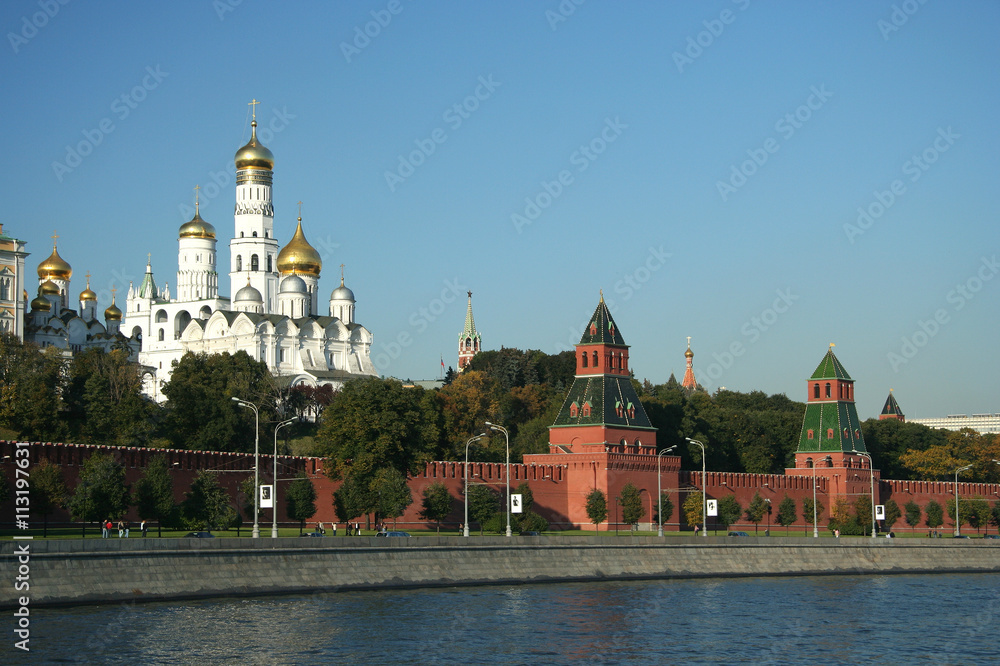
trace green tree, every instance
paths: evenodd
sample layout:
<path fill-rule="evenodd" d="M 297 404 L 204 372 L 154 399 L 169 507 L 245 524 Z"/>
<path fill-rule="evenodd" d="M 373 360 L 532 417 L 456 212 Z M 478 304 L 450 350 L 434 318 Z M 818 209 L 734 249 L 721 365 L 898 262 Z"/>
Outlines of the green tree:
<path fill-rule="evenodd" d="M 56 509 L 65 505 L 67 498 L 67 491 L 60 466 L 52 464 L 44 458 L 30 471 L 29 499 L 32 514 L 43 516 L 43 537 L 47 537 L 47 518 Z"/>
<path fill-rule="evenodd" d="M 923 515 L 920 506 L 915 501 L 911 500 L 904 505 L 905 517 L 905 521 L 911 528 L 915 528 L 921 521 Z"/>
<path fill-rule="evenodd" d="M 67 416 L 79 440 L 86 443 L 125 446 L 148 446 L 161 409 L 155 402 L 148 399 L 142 394 L 141 366 L 131 358 L 128 349 L 113 349 L 107 352 L 101 349 L 91 348 L 75 355 L 69 366 L 69 380 L 63 395 L 68 411 Z"/>
<path fill-rule="evenodd" d="M 841 497 L 835 501 L 831 511 L 831 515 L 827 527 L 831 532 L 838 530 L 844 535 L 850 534 L 855 530 L 861 530 L 857 525 L 857 520 L 851 511 L 851 506 L 847 499 Z M 853 527 L 851 526 L 852 518 L 854 523 Z"/>
<path fill-rule="evenodd" d="M 468 498 L 470 519 L 479 524 L 481 536 L 483 533 L 485 524 L 499 512 L 501 504 L 499 495 L 488 486 L 481 484 L 469 485 Z"/>
<path fill-rule="evenodd" d="M 891 531 L 894 525 L 902 515 L 902 513 L 897 503 L 894 499 L 890 499 L 885 502 L 885 517 L 884 521 L 885 525 L 885 529 L 887 532 Z"/>
<path fill-rule="evenodd" d="M 872 533 L 873 525 L 872 500 L 870 495 L 866 494 L 862 494 L 857 497 L 854 503 L 855 512 L 854 521 L 860 531 L 862 536 L 870 536 Z M 853 533 L 854 529 L 848 528 L 848 532 L 842 527 L 842 532 L 849 533 Z"/>
<path fill-rule="evenodd" d="M 969 521 L 969 514 L 966 509 L 969 499 L 959 497 L 960 507 L 958 514 L 958 521 L 957 528 L 959 529 Z M 947 501 L 946 506 L 947 517 L 951 520 L 952 524 L 956 525 L 956 502 L 954 497 L 950 497 Z"/>
<path fill-rule="evenodd" d="M 704 504 L 701 492 L 696 493 L 692 492 L 686 498 L 682 506 L 682 510 L 684 514 L 687 524 L 695 529 L 702 524 Z"/>
<path fill-rule="evenodd" d="M 286 488 L 285 504 L 287 517 L 291 520 L 300 522 L 300 535 L 302 534 L 305 521 L 315 515 L 317 494 L 313 483 L 304 473 L 300 473 Z"/>
<path fill-rule="evenodd" d="M 125 482 L 125 469 L 111 454 L 94 453 L 84 463 L 80 471 L 78 484 L 68 503 L 69 510 L 74 519 L 85 521 L 93 521 L 107 519 L 118 519 L 125 515 L 129 505 L 129 489 Z"/>
<path fill-rule="evenodd" d="M 435 482 L 423 489 L 422 496 L 422 507 L 419 515 L 423 519 L 437 522 L 437 533 L 440 533 L 441 522 L 448 517 L 452 509 L 452 497 L 446 485 L 440 482 Z"/>
<path fill-rule="evenodd" d="M 348 523 L 368 511 L 367 504 L 370 498 L 367 486 L 362 488 L 362 482 L 349 476 L 333 494 L 333 502 L 338 521 Z"/>
<path fill-rule="evenodd" d="M 778 507 L 778 512 L 776 518 L 777 523 L 786 528 L 786 536 L 788 536 L 788 528 L 796 521 L 797 515 L 797 508 L 795 500 L 786 493 Z M 810 519 L 812 517 L 810 512 Z"/>
<path fill-rule="evenodd" d="M 406 476 L 396 469 L 391 467 L 386 467 L 377 471 L 369 488 L 370 496 L 379 498 L 375 508 L 378 521 L 387 518 L 395 519 L 402 515 L 413 502 L 412 494 L 408 485 Z"/>
<path fill-rule="evenodd" d="M 813 497 L 808 497 L 803 500 L 802 516 L 807 525 L 814 525 L 814 530 L 819 527 L 814 522 L 814 517 L 817 522 L 820 518 L 825 508 L 821 500 L 817 498 L 815 502 L 815 512 L 814 509 Z M 808 536 L 808 527 L 805 532 Z"/>
<path fill-rule="evenodd" d="M 970 526 L 978 531 L 989 523 L 990 509 L 988 502 L 981 496 L 977 495 L 970 499 L 962 500 L 961 510 L 963 515 L 966 515 Z"/>
<path fill-rule="evenodd" d="M 728 531 L 729 526 L 738 521 L 743 511 L 742 507 L 734 495 L 730 494 L 720 499 L 718 505 L 718 514 L 717 521 L 724 531 Z"/>
<path fill-rule="evenodd" d="M 215 472 L 205 470 L 198 473 L 189 491 L 185 493 L 185 498 L 181 506 L 181 513 L 188 529 L 198 530 L 203 529 L 210 531 L 214 528 L 223 529 L 228 528 L 234 521 L 236 513 L 232 506 L 227 492 L 220 486 Z"/>
<path fill-rule="evenodd" d="M 590 520 L 595 526 L 595 533 L 600 524 L 606 520 L 608 516 L 607 498 L 604 492 L 597 488 L 592 488 L 586 497 L 586 503 L 585 507 L 587 515 Z"/>
<path fill-rule="evenodd" d="M 136 483 L 133 495 L 133 501 L 137 509 L 138 516 L 142 519 L 157 520 L 158 536 L 162 536 L 162 525 L 165 520 L 169 520 L 176 509 L 174 498 L 173 482 L 165 456 L 154 456 L 149 460 L 144 475 Z"/>
<path fill-rule="evenodd" d="M 932 529 L 943 525 L 944 519 L 944 511 L 940 504 L 934 500 L 930 500 L 925 507 L 925 510 L 927 526 Z"/>
<path fill-rule="evenodd" d="M 673 514 L 674 508 L 668 491 L 662 491 L 660 500 L 657 505 L 655 519 L 658 526 L 669 521 Z M 660 509 L 662 505 L 663 516 L 661 517 L 659 513 Z"/>
<path fill-rule="evenodd" d="M 640 493 L 639 489 L 630 481 L 625 484 L 621 490 L 618 498 L 622 509 L 622 517 L 623 521 L 634 529 L 646 512 L 642 504 Z"/>
<path fill-rule="evenodd" d="M 766 500 L 756 491 L 745 511 L 745 519 L 755 525 L 755 535 L 757 535 L 759 522 L 762 520 L 768 507 Z"/>
<path fill-rule="evenodd" d="M 264 424 L 276 420 L 275 403 L 275 385 L 265 362 L 254 361 L 244 350 L 233 354 L 186 353 L 175 365 L 170 380 L 162 389 L 167 399 L 164 416 L 164 430 L 177 449 L 253 452 L 255 442 L 255 415 L 251 409 L 244 408 L 232 400 L 233 396 L 259 406 L 259 419 L 263 442 L 269 433 Z"/>
<path fill-rule="evenodd" d="M 998 528 L 998 531 L 1000 531 L 1000 500 L 994 502 L 994 504 L 991 510 L 989 519 L 989 523 Z"/>
<path fill-rule="evenodd" d="M 11 334 L 3 333 L 0 337 L 0 426 L 16 432 L 21 440 L 48 441 L 61 441 L 68 432 L 62 413 L 63 402 L 61 396 L 65 390 L 64 361 L 59 348 L 51 347 L 41 350 L 34 343 L 26 343 Z"/>

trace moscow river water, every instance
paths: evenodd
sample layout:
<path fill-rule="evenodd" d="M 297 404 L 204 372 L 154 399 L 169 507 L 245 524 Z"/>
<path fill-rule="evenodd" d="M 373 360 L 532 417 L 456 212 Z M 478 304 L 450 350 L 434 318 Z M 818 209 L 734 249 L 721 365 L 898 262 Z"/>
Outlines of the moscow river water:
<path fill-rule="evenodd" d="M 1000 574 L 944 574 L 715 579 L 556 584 L 333 593 L 298 596 L 31 610 L 31 663 L 101 663 L 386 664 L 560 664 L 576 662 L 640 664 L 728 663 L 747 662 L 780 664 L 927 663 L 960 664 L 1000 662 Z M 5 653 L 16 653 L 8 643 Z"/>

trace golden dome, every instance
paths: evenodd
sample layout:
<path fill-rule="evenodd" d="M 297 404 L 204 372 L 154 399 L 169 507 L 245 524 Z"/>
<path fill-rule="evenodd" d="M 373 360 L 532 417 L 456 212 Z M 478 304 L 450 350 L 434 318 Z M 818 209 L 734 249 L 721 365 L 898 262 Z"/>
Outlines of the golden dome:
<path fill-rule="evenodd" d="M 237 151 L 234 159 L 237 170 L 251 168 L 273 170 L 274 162 L 274 157 L 270 150 L 263 146 L 256 137 L 256 128 L 257 124 L 255 120 L 251 122 L 252 128 L 252 135 L 250 140 L 247 144 Z"/>
<path fill-rule="evenodd" d="M 688 358 L 693 358 L 694 354 L 690 348 L 689 347 L 685 353 L 685 357 Z"/>
<path fill-rule="evenodd" d="M 39 278 L 44 279 L 55 279 L 67 281 L 71 278 L 72 272 L 71 266 L 59 256 L 54 242 L 52 254 L 43 262 L 38 266 L 37 273 Z"/>
<path fill-rule="evenodd" d="M 113 302 L 104 312 L 105 320 L 121 321 L 122 317 L 122 312 L 115 304 L 113 298 Z"/>
<path fill-rule="evenodd" d="M 319 254 L 306 240 L 301 227 L 301 217 L 299 217 L 297 229 L 288 244 L 279 252 L 277 260 L 277 269 L 282 274 L 299 273 L 319 276 L 322 266 L 322 260 Z"/>
<path fill-rule="evenodd" d="M 215 227 L 201 218 L 196 203 L 196 211 L 195 216 L 191 220 L 180 227 L 179 232 L 179 238 L 199 238 L 216 239 L 216 234 Z"/>
<path fill-rule="evenodd" d="M 81 292 L 80 297 L 80 301 L 97 301 L 97 294 L 90 289 L 90 274 L 88 271 L 87 278 L 87 286 L 85 290 Z"/>
<path fill-rule="evenodd" d="M 39 293 L 40 296 L 49 295 L 58 295 L 60 291 L 59 287 L 55 283 L 50 280 L 48 280 L 41 285 L 40 284 Z"/>
<path fill-rule="evenodd" d="M 30 305 L 32 311 L 50 311 L 51 305 L 49 301 L 45 297 L 39 296 L 32 300 Z"/>

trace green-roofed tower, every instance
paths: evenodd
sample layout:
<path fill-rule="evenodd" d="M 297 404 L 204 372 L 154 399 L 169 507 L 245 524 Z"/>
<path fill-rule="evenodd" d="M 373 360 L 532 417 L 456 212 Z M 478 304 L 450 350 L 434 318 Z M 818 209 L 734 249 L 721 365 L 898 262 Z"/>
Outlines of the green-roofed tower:
<path fill-rule="evenodd" d="M 854 398 L 854 381 L 835 355 L 832 344 L 814 372 L 807 381 L 807 403 L 795 458 L 795 467 L 786 469 L 787 475 L 822 477 L 826 479 L 829 496 L 821 499 L 829 508 L 837 497 L 843 497 L 851 501 L 859 495 L 870 493 L 871 475 L 875 477 L 875 504 L 879 503 L 878 471 L 871 469 L 871 462 L 866 449 Z"/>
<path fill-rule="evenodd" d="M 642 454 L 656 453 L 655 429 L 650 422 L 631 383 L 629 364 L 629 350 L 602 296 L 576 347 L 576 369 L 574 382 L 554 423 L 550 428 L 550 452 L 555 453 L 608 452 Z"/>
<path fill-rule="evenodd" d="M 854 381 L 834 354 L 832 345 L 808 381 L 808 400 L 798 447 L 798 452 L 866 452 L 854 398 Z"/>
<path fill-rule="evenodd" d="M 476 329 L 473 314 L 471 298 L 472 298 L 472 292 L 468 290 L 468 304 L 464 328 L 459 337 L 458 371 L 462 372 L 476 354 L 481 350 L 481 336 Z"/>
<path fill-rule="evenodd" d="M 905 416 L 902 412 L 892 392 L 892 388 L 890 391 L 882 411 L 879 417 L 879 420 L 898 420 L 902 422 L 905 421 Z"/>

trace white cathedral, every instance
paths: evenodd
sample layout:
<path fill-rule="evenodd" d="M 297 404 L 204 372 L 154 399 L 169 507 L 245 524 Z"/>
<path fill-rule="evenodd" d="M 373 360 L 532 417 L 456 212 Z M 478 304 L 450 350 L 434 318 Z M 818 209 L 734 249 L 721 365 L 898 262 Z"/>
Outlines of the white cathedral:
<path fill-rule="evenodd" d="M 146 368 L 144 391 L 156 400 L 164 400 L 160 388 L 169 380 L 173 364 L 187 352 L 219 353 L 244 351 L 256 360 L 266 362 L 271 372 L 288 385 L 331 385 L 337 388 L 350 378 L 378 375 L 370 357 L 372 334 L 355 320 L 355 297 L 342 278 L 329 297 L 329 315 L 319 314 L 318 284 L 323 260 L 303 235 L 301 212 L 294 235 L 282 249 L 274 235 L 272 196 L 273 154 L 257 140 L 254 116 L 251 140 L 235 154 L 236 180 L 235 230 L 230 243 L 230 287 L 233 299 L 219 295 L 216 229 L 199 215 L 197 202 L 195 216 L 179 228 L 176 292 L 173 299 L 167 286 L 158 289 L 149 260 L 140 286 L 129 285 L 121 332 L 142 342 L 138 361 Z"/>

